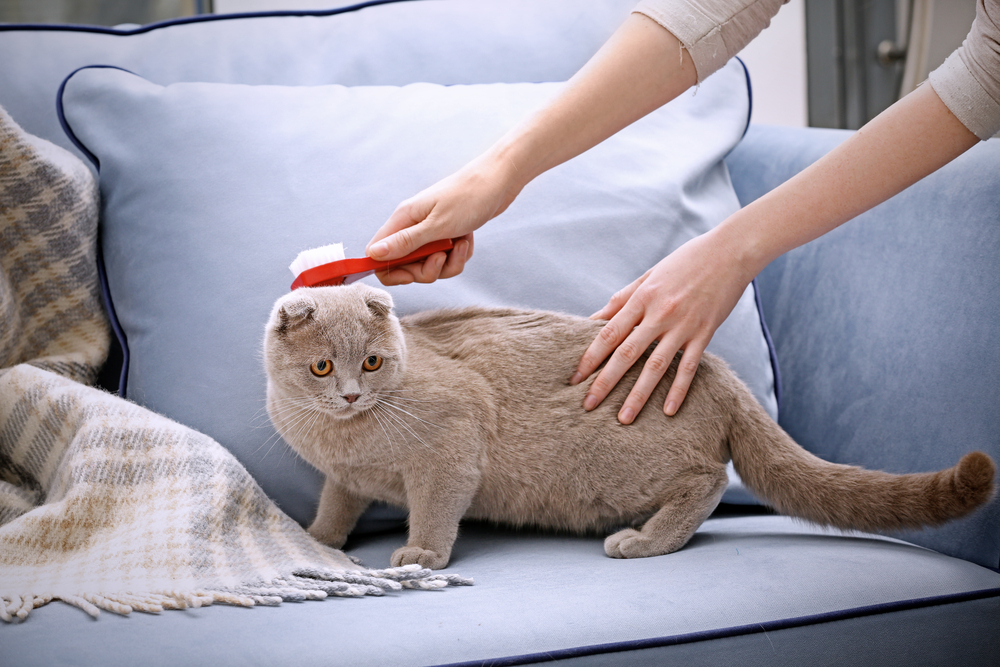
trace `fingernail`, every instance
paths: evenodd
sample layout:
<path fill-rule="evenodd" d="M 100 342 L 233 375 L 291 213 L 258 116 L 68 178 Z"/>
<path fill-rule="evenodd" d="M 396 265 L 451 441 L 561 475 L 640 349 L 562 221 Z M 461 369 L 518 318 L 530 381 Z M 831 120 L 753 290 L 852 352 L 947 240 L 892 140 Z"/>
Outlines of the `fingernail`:
<path fill-rule="evenodd" d="M 591 411 L 598 406 L 598 399 L 594 396 L 588 394 L 585 399 L 583 407 L 587 411 Z"/>
<path fill-rule="evenodd" d="M 576 385 L 583 381 L 584 377 L 578 372 L 577 372 L 569 379 L 569 383 L 572 387 Z"/>
<path fill-rule="evenodd" d="M 675 401 L 669 401 L 665 409 L 665 415 L 672 416 L 676 413 L 677 409 L 677 405 Z"/>
<path fill-rule="evenodd" d="M 384 255 L 388 253 L 388 247 L 387 243 L 381 241 L 371 246 L 369 250 L 369 256 L 376 257 Z"/>
<path fill-rule="evenodd" d="M 627 407 L 623 408 L 619 415 L 619 421 L 623 424 L 631 424 L 635 417 L 635 411 L 631 408 Z"/>

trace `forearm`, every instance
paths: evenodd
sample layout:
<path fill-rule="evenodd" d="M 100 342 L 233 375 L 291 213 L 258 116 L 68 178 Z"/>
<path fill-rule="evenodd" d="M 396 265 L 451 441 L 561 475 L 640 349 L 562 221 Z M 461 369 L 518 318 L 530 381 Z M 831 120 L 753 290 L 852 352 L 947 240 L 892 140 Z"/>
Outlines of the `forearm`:
<path fill-rule="evenodd" d="M 645 16 L 632 14 L 601 49 L 567 84 L 564 90 L 549 104 L 516 126 L 482 157 L 505 172 L 517 191 L 541 173 L 580 154 L 681 94 L 697 81 L 691 57 L 672 34 Z"/>
<path fill-rule="evenodd" d="M 924 85 L 879 115 L 833 151 L 787 182 L 728 218 L 715 231 L 719 241 L 743 267 L 748 281 L 778 256 L 818 237 L 891 197 L 971 148 L 979 140 L 948 109 L 930 86 Z"/>

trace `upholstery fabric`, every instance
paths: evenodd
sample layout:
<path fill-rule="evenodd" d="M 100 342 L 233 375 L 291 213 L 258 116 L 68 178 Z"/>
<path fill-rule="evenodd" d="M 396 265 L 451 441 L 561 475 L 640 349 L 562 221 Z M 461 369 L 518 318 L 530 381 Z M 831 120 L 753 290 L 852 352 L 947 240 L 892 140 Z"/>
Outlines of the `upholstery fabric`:
<path fill-rule="evenodd" d="M 206 665 L 266 664 L 328 665 L 547 664 L 556 658 L 577 665 L 671 664 L 673 659 L 701 664 L 744 664 L 758 656 L 764 664 L 940 664 L 989 665 L 1000 638 L 1000 573 L 885 537 L 828 533 L 782 516 L 710 518 L 681 552 L 655 558 L 620 560 L 604 557 L 600 537 L 556 535 L 472 524 L 462 527 L 450 569 L 475 578 L 476 586 L 382 600 L 340 600 L 248 610 L 221 606 L 122 619 L 108 615 L 97 624 L 78 623 L 71 610 L 52 606 L 35 611 L 37 626 L 0 627 L 0 638 L 15 665 L 34 642 L 33 664 L 57 664 L 70 645 L 81 664 L 169 664 L 177 659 L 178 637 L 183 637 L 186 655 Z M 351 539 L 346 550 L 370 567 L 381 567 L 404 538 L 402 531 Z M 38 636 L 59 626 L 61 649 Z"/>

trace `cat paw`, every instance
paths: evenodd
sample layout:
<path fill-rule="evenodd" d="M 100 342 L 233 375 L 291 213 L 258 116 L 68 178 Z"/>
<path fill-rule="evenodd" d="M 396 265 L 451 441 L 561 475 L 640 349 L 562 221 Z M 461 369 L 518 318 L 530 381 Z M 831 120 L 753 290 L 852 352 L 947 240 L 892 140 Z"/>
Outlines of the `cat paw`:
<path fill-rule="evenodd" d="M 332 531 L 327 527 L 318 525 L 315 522 L 307 528 L 307 532 L 318 541 L 324 544 L 337 549 L 341 549 L 346 542 L 346 536 L 338 532 Z"/>
<path fill-rule="evenodd" d="M 604 545 L 605 551 L 608 556 L 616 558 L 638 558 L 659 555 L 663 553 L 648 535 L 644 534 L 637 530 L 629 528 L 613 534 L 606 538 Z"/>
<path fill-rule="evenodd" d="M 449 555 L 442 555 L 432 551 L 413 546 L 406 546 L 398 549 L 392 554 L 390 562 L 393 567 L 397 567 L 405 565 L 416 564 L 431 569 L 439 569 L 444 568 L 447 564 L 449 559 Z"/>

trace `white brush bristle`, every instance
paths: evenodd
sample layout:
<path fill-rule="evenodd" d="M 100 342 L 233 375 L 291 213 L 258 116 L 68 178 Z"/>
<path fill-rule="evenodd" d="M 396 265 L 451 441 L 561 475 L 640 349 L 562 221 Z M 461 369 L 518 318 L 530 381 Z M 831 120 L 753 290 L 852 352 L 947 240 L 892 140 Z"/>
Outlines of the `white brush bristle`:
<path fill-rule="evenodd" d="M 290 265 L 289 268 L 293 276 L 298 277 L 302 272 L 315 267 L 332 262 L 342 260 L 346 257 L 342 243 L 336 243 L 301 251 Z"/>

